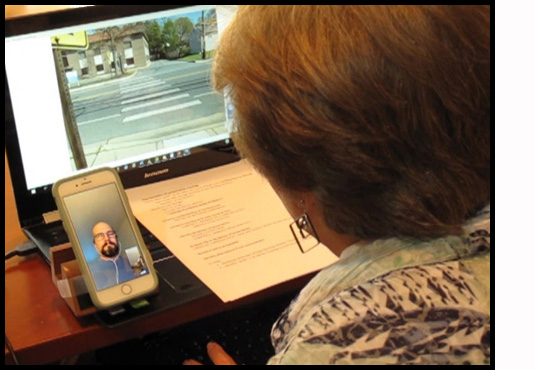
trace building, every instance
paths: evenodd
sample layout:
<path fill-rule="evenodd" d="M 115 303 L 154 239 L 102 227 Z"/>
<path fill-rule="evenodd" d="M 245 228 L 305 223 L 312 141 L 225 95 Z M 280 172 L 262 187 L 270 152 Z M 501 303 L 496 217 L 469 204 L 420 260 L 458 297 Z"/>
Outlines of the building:
<path fill-rule="evenodd" d="M 214 22 L 205 26 L 205 42 L 206 52 L 211 51 L 216 49 L 218 45 L 218 34 L 217 23 Z M 196 27 L 191 33 L 189 39 L 190 49 L 190 53 L 193 54 L 202 53 L 202 30 Z"/>
<path fill-rule="evenodd" d="M 123 74 L 129 70 L 144 67 L 150 64 L 150 56 L 147 38 L 142 24 L 135 24 L 126 26 L 122 28 L 114 28 L 107 30 L 102 30 L 88 35 L 89 43 L 88 50 L 78 51 L 65 50 L 61 52 L 62 57 L 63 66 L 68 76 L 72 76 L 76 73 L 78 80 L 88 79 L 108 74 L 115 74 L 119 75 Z"/>

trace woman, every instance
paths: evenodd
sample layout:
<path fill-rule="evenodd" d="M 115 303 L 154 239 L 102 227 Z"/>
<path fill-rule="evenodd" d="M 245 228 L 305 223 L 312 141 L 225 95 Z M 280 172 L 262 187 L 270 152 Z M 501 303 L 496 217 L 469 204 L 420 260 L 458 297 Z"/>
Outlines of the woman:
<path fill-rule="evenodd" d="M 237 149 L 267 178 L 295 220 L 298 235 L 312 235 L 340 257 L 340 261 L 320 272 L 301 292 L 275 324 L 271 334 L 276 353 L 270 364 L 335 364 L 490 363 L 490 10 L 488 6 L 243 6 L 221 39 L 214 71 L 214 85 L 233 102 L 235 110 L 233 138 Z M 231 361 L 216 344 L 209 344 L 209 353 L 217 364 L 219 356 Z"/>

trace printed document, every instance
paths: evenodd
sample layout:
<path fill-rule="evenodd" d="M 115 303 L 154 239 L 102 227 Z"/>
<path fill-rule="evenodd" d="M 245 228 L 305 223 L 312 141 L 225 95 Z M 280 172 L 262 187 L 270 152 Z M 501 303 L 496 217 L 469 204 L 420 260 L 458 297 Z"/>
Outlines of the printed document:
<path fill-rule="evenodd" d="M 280 200 L 267 181 L 245 161 L 234 163 L 190 175 L 126 190 L 133 211 L 138 220 L 146 227 L 183 263 L 224 302 L 232 301 L 285 281 L 321 269 L 338 260 L 323 244 L 305 254 L 301 253 L 291 232 L 289 226 L 292 220 Z"/>

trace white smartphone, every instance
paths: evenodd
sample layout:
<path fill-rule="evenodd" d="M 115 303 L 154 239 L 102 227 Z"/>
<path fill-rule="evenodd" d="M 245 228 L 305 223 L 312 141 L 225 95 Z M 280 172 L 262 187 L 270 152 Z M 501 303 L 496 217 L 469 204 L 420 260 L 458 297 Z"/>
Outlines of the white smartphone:
<path fill-rule="evenodd" d="M 120 179 L 116 171 L 110 168 L 103 168 L 57 181 L 53 187 L 53 194 L 65 228 L 81 270 L 91 298 L 97 308 L 106 309 L 151 294 L 157 290 L 158 280 L 150 255 L 145 245 L 130 207 Z"/>

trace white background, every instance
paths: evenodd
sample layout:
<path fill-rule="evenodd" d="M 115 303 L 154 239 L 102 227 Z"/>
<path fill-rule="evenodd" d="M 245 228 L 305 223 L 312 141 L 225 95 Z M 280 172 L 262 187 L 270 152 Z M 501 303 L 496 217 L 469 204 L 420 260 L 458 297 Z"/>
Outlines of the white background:
<path fill-rule="evenodd" d="M 495 217 L 492 230 L 494 242 L 492 259 L 495 263 L 495 291 L 494 299 L 495 311 L 492 332 L 496 337 L 493 361 L 499 369 L 517 369 L 533 368 L 535 321 L 535 275 L 535 239 L 533 235 L 535 219 L 534 193 L 535 189 L 535 52 L 535 19 L 534 4 L 526 1 L 501 1 L 492 10 L 496 15 L 496 36 L 495 53 L 496 61 L 495 138 L 495 183 L 496 195 L 492 213 Z"/>

